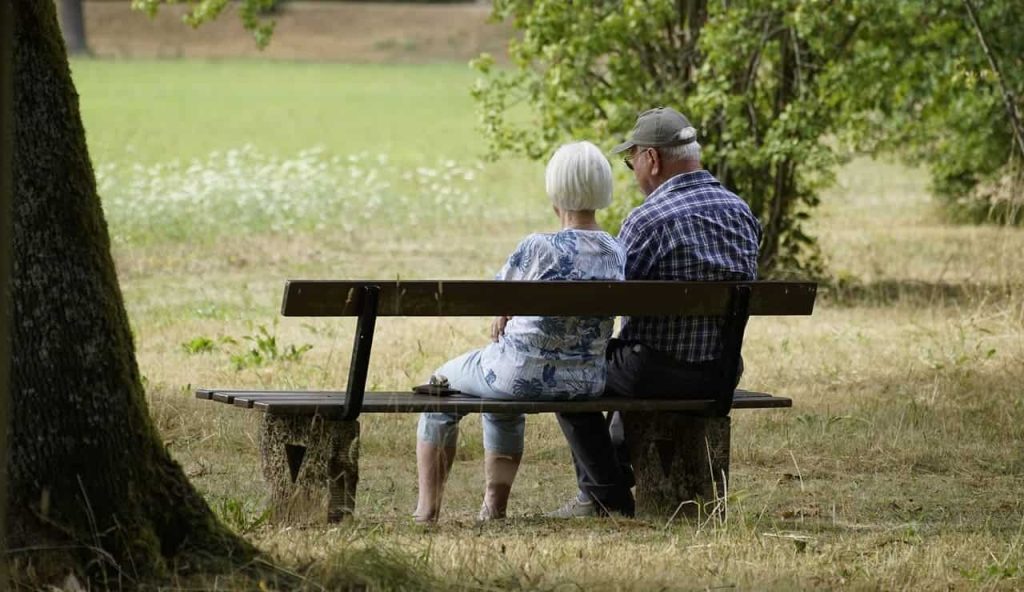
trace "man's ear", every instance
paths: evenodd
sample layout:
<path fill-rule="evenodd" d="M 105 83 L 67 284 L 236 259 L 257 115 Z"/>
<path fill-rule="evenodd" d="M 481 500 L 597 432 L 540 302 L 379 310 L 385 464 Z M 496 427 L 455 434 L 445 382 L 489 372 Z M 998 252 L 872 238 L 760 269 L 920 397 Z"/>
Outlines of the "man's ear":
<path fill-rule="evenodd" d="M 651 176 L 656 177 L 660 174 L 661 166 L 661 157 L 659 152 L 655 149 L 650 149 L 651 169 Z"/>

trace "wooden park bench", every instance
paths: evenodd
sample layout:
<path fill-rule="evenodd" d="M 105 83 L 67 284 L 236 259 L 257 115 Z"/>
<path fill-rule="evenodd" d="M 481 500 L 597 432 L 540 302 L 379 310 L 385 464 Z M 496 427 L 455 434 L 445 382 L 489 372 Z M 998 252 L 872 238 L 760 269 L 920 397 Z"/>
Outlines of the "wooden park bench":
<path fill-rule="evenodd" d="M 282 315 L 296 317 L 358 317 L 347 387 L 344 391 L 268 391 L 199 389 L 196 397 L 264 412 L 260 444 L 263 475 L 270 485 L 270 506 L 274 520 L 289 522 L 334 522 L 355 511 L 361 413 L 478 412 L 540 413 L 594 411 L 621 411 L 635 471 L 638 514 L 667 516 L 724 498 L 729 470 L 730 410 L 791 407 L 792 399 L 763 393 L 733 389 L 747 320 L 752 315 L 811 315 L 816 293 L 816 284 L 784 282 L 658 282 L 350 281 L 289 281 L 285 286 Z M 401 392 L 364 392 L 374 330 L 377 317 L 496 316 L 501 315 L 579 316 L 722 316 L 721 388 L 701 399 L 601 398 L 583 401 L 533 401 L 481 399 L 463 395 L 440 397 Z"/>

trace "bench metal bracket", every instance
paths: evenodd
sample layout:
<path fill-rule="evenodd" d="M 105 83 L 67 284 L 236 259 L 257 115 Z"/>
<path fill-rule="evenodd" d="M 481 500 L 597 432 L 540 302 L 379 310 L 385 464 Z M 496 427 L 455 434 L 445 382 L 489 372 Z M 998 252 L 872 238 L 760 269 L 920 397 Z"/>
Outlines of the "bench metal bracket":
<path fill-rule="evenodd" d="M 731 410 L 741 361 L 741 352 L 744 334 L 749 316 L 749 308 L 752 290 L 750 285 L 738 285 L 733 288 L 729 306 L 729 311 L 721 332 L 721 350 L 719 374 L 721 392 L 717 394 L 714 415 L 723 417 L 728 416 Z"/>
<path fill-rule="evenodd" d="M 347 386 L 345 393 L 344 411 L 340 419 L 350 421 L 357 419 L 362 409 L 375 324 L 378 313 L 380 287 L 375 285 L 369 285 L 363 287 L 359 296 L 359 315 L 356 328 Z"/>

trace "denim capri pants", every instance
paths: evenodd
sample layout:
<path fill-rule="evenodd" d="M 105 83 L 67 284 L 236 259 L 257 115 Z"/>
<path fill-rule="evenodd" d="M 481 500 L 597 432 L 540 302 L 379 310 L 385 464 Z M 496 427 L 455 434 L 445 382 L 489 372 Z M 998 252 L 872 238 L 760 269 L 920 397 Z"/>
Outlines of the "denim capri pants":
<path fill-rule="evenodd" d="M 466 353 L 443 364 L 434 372 L 448 378 L 451 387 L 465 394 L 482 398 L 508 399 L 513 398 L 510 394 L 495 390 L 485 380 L 483 371 L 480 364 L 481 350 L 477 349 Z M 519 456 L 523 453 L 525 434 L 525 414 L 513 414 L 482 413 L 482 420 L 484 447 L 486 451 L 502 455 Z M 419 441 L 433 444 L 440 447 L 450 448 L 456 445 L 459 422 L 466 414 L 454 413 L 421 413 L 417 433 Z"/>

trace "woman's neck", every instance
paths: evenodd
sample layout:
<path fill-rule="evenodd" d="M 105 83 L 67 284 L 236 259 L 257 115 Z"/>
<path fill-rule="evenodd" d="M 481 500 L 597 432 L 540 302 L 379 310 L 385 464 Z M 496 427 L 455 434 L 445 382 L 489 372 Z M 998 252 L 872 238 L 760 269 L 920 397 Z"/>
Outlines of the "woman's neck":
<path fill-rule="evenodd" d="M 571 229 L 578 230 L 600 230 L 601 228 L 597 223 L 594 211 L 568 210 L 561 210 L 559 216 L 563 230 Z"/>

